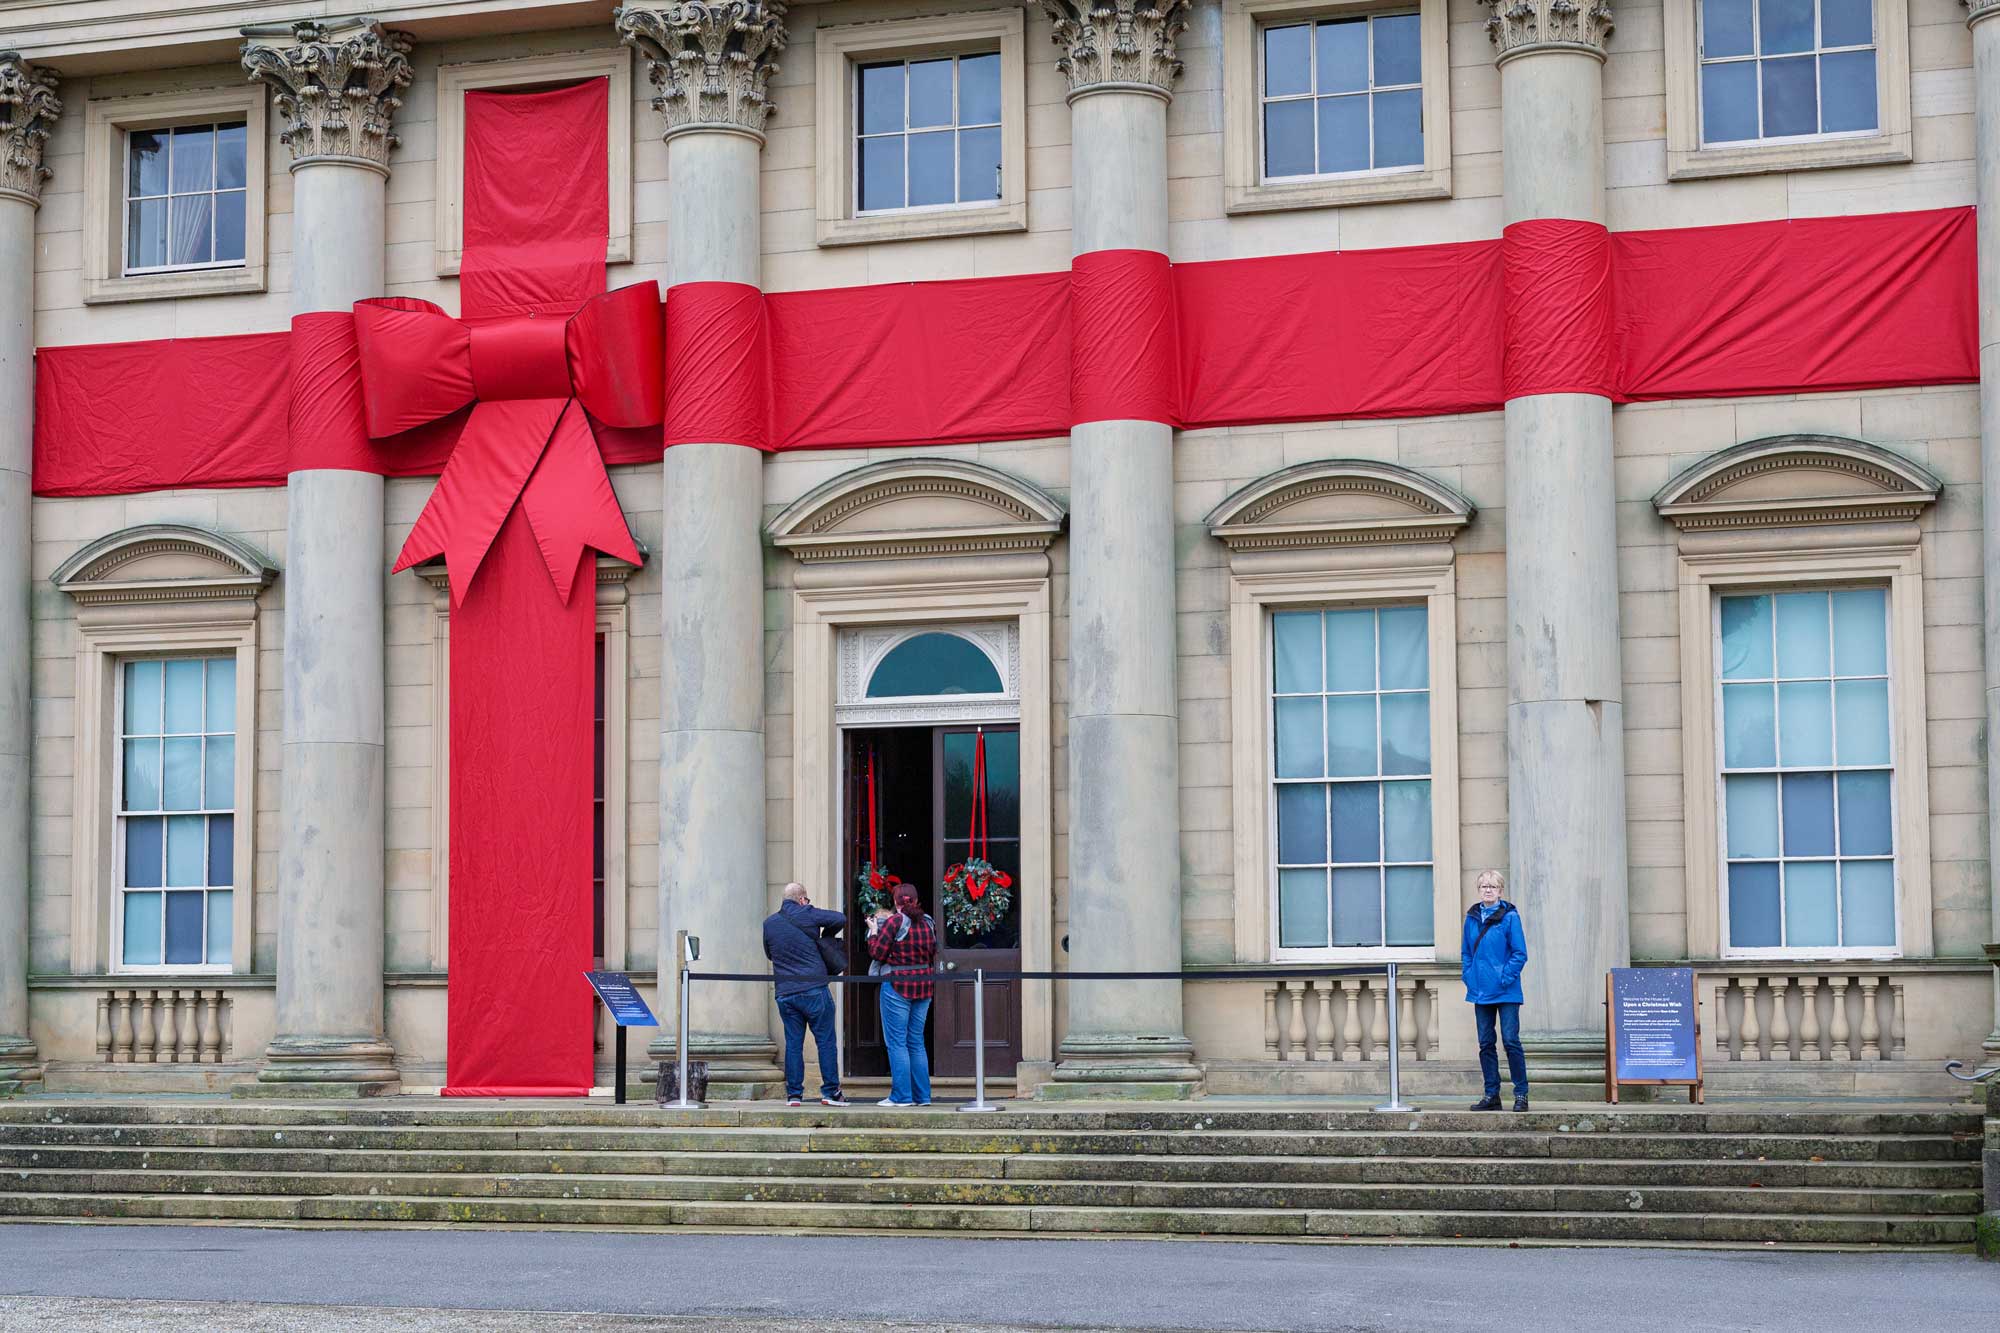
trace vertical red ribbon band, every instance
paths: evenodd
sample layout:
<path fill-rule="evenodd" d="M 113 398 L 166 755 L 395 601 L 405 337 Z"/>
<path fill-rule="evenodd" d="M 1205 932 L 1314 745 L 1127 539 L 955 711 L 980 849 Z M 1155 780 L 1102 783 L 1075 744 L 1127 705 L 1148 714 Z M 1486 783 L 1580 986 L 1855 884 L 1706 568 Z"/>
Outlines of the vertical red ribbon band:
<path fill-rule="evenodd" d="M 1506 298 L 1503 355 L 1503 400 L 1553 393 L 1616 395 L 1611 243 L 1607 229 L 1601 224 L 1564 219 L 1531 219 L 1504 228 L 1501 249 Z"/>

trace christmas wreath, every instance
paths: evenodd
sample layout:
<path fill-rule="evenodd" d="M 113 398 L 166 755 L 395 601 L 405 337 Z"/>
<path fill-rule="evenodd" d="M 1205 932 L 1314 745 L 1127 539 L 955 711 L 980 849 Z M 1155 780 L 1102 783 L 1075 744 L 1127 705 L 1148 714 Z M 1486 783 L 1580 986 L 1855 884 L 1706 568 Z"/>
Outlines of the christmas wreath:
<path fill-rule="evenodd" d="M 893 901 L 893 890 L 904 881 L 883 867 L 871 861 L 862 866 L 857 876 L 857 899 L 861 914 L 866 917 L 891 908 Z"/>
<path fill-rule="evenodd" d="M 964 939 L 983 936 L 1003 921 L 1012 903 L 1012 877 L 986 860 L 974 857 L 948 867 L 943 878 L 943 913 L 947 928 L 954 937 Z"/>

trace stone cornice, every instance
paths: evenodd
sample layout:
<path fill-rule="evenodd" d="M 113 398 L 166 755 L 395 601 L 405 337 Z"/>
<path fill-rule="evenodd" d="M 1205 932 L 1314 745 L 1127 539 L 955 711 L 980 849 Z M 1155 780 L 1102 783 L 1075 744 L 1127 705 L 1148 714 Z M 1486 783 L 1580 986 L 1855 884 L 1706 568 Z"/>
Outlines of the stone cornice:
<path fill-rule="evenodd" d="M 1479 0 L 1492 11 L 1485 26 L 1495 51 L 1496 64 L 1517 56 L 1547 50 L 1568 50 L 1590 54 L 1602 60 L 1614 29 L 1614 14 L 1609 0 Z"/>
<path fill-rule="evenodd" d="M 1967 10 L 1967 23 L 1969 27 L 1983 20 L 2000 14 L 2000 0 L 1961 0 Z"/>
<path fill-rule="evenodd" d="M 1940 496 L 1940 481 L 1913 462 L 1866 442 L 1822 435 L 1802 434 L 1750 440 L 1699 460 L 1671 479 L 1652 499 L 1657 513 L 1683 531 L 1794 527 L 1804 525 L 1855 524 L 1913 520 Z"/>
<path fill-rule="evenodd" d="M 54 571 L 50 581 L 81 605 L 124 605 L 253 600 L 279 575 L 275 564 L 254 547 L 235 538 L 188 525 L 153 524 L 118 531 L 85 545 Z M 177 559 L 185 567 L 176 573 L 131 575 L 130 565 L 162 558 Z"/>
<path fill-rule="evenodd" d="M 1296 465 L 1267 475 L 1231 494 L 1204 519 L 1209 532 L 1234 551 L 1271 551 L 1397 543 L 1450 542 L 1475 514 L 1471 503 L 1451 488 L 1404 467 L 1371 461 L 1334 459 Z"/>
<path fill-rule="evenodd" d="M 291 25 L 291 40 L 261 41 L 274 35 L 267 29 L 246 29 L 240 58 L 252 81 L 270 85 L 284 128 L 279 138 L 293 151 L 292 169 L 315 163 L 341 163 L 365 166 L 387 174 L 390 151 L 401 142 L 393 131 L 393 113 L 402 105 L 399 93 L 413 77 L 408 57 L 413 39 L 405 33 L 385 31 L 371 19 L 330 25 L 306 20 Z"/>
<path fill-rule="evenodd" d="M 775 58 L 787 43 L 784 0 L 681 0 L 658 9 L 624 6 L 614 11 L 614 25 L 622 40 L 647 57 L 649 79 L 658 91 L 651 104 L 666 120 L 663 138 L 696 130 L 743 133 L 762 141 L 765 125 L 774 108 L 767 86 L 779 69 Z"/>
<path fill-rule="evenodd" d="M 1168 97 L 1183 65 L 1177 54 L 1178 36 L 1186 29 L 1191 0 L 1037 0 L 1053 24 L 1052 41 L 1065 52 L 1056 63 L 1068 79 L 1071 98 L 1095 92 L 1127 90 Z"/>
<path fill-rule="evenodd" d="M 64 108 L 55 94 L 57 75 L 38 68 L 14 51 L 0 52 L 0 124 L 0 139 L 4 139 L 4 154 L 0 154 L 0 197 L 13 197 L 39 207 L 43 184 L 53 174 L 44 164 L 44 151 L 52 126 Z"/>

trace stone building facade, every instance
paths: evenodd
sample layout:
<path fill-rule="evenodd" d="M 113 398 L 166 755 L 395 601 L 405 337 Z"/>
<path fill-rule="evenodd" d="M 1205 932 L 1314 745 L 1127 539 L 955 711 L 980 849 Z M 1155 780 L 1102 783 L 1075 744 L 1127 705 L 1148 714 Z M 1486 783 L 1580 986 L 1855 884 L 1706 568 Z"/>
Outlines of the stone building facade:
<path fill-rule="evenodd" d="M 758 925 L 789 878 L 848 902 L 861 850 L 864 767 L 915 785 L 903 877 L 925 881 L 958 839 L 952 771 L 970 727 L 1011 745 L 1016 921 L 984 946 L 1020 969 L 1204 970 L 1202 982 L 1023 983 L 998 995 L 1018 1085 L 1094 1094 L 1373 1090 L 1396 1005 L 1408 1087 L 1461 1086 L 1473 1052 L 1457 977 L 1458 925 L 1480 869 L 1506 867 L 1530 928 L 1528 1044 L 1545 1074 L 1586 1078 L 1601 1056 L 1603 970 L 1630 962 L 1695 968 L 1713 1082 L 1824 1093 L 1941 1093 L 1940 1062 L 2000 1048 L 1990 722 L 2000 686 L 2000 608 L 1984 577 L 2000 531 L 2000 21 L 1988 0 L 1807 0 L 1803 48 L 1750 3 L 1230 0 L 1012 6 L 989 0 L 626 5 L 410 0 L 361 23 L 292 26 L 287 7 L 45 2 L 0 17 L 6 175 L 0 188 L 0 939 L 0 1077 L 58 1088 L 377 1090 L 442 1083 L 448 952 L 445 687 L 451 610 L 439 570 L 387 573 L 434 482 L 319 469 L 264 487 L 31 497 L 36 348 L 283 331 L 292 317 L 387 294 L 457 305 L 466 92 L 609 80 L 611 283 L 733 281 L 776 292 L 1056 271 L 1103 249 L 1194 261 L 1492 239 L 1523 219 L 1577 219 L 1624 231 L 1979 206 L 1981 383 L 1628 403 L 1585 392 L 1517 396 L 1498 412 L 1182 430 L 1151 420 L 1088 421 L 1055 438 L 766 454 L 731 444 L 684 444 L 611 478 L 646 561 L 600 569 L 600 958 L 650 983 L 676 930 L 701 936 L 704 967 L 760 970 Z M 698 991 L 693 1042 L 726 1079 L 768 1082 L 776 1023 L 766 990 Z M 1399 961 L 1395 996 L 1376 978 L 1228 981 L 1232 968 Z M 1785 57 L 1819 60 L 1819 121 L 1790 125 Z"/>

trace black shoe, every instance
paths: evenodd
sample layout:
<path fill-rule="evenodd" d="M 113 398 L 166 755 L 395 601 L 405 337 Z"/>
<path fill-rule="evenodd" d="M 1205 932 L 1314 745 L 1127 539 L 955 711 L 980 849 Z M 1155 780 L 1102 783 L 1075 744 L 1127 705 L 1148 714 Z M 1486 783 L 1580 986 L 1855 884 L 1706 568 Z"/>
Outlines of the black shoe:
<path fill-rule="evenodd" d="M 1492 1095 L 1484 1098 L 1480 1101 L 1472 1105 L 1469 1109 L 1473 1111 L 1497 1111 L 1501 1109 L 1501 1101 L 1497 1095 Z"/>
<path fill-rule="evenodd" d="M 1516 1096 L 1513 1106 L 1513 1112 L 1527 1112 L 1530 1108 L 1529 1099 L 1525 1096 Z M 1494 1104 L 1494 1109 L 1497 1109 L 1498 1105 L 1497 1100 Z"/>

